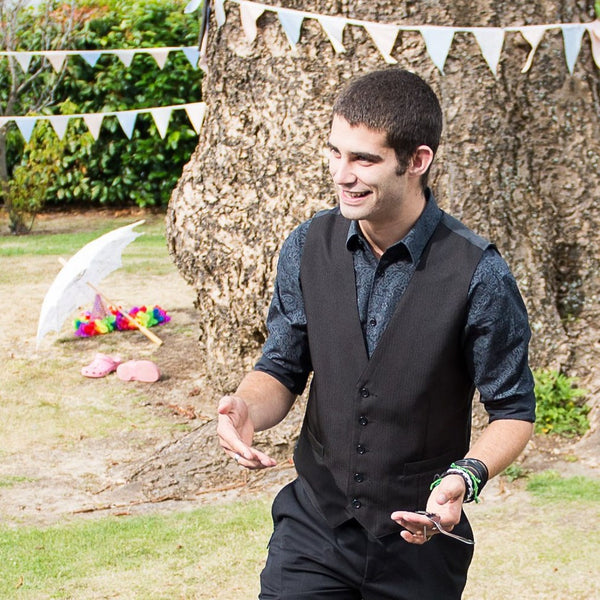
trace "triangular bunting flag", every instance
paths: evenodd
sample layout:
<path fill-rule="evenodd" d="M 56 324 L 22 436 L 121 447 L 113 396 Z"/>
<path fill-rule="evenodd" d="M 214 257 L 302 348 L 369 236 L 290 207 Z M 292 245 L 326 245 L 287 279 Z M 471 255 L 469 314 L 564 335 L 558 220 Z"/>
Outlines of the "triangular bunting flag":
<path fill-rule="evenodd" d="M 65 134 L 70 118 L 70 116 L 64 115 L 56 115 L 50 116 L 48 118 L 56 134 L 61 141 Z"/>
<path fill-rule="evenodd" d="M 225 0 L 214 0 L 214 8 L 217 25 L 219 28 L 226 23 L 226 16 L 223 4 Z"/>
<path fill-rule="evenodd" d="M 576 60 L 580 51 L 582 38 L 585 28 L 584 24 L 563 24 L 561 27 L 565 49 L 565 56 L 569 72 L 571 75 L 573 72 Z"/>
<path fill-rule="evenodd" d="M 37 117 L 23 117 L 19 118 L 13 118 L 17 126 L 26 142 L 30 141 L 33 130 L 37 121 Z"/>
<path fill-rule="evenodd" d="M 257 27 L 256 23 L 258 19 L 263 13 L 265 9 L 263 6 L 242 0 L 240 2 L 240 15 L 243 29 L 247 39 L 251 43 L 254 41 L 257 35 Z"/>
<path fill-rule="evenodd" d="M 364 24 L 365 29 L 367 30 L 376 46 L 386 62 L 390 64 L 398 63 L 391 55 L 399 30 L 398 26 L 373 23 Z"/>
<path fill-rule="evenodd" d="M 443 75 L 444 66 L 455 34 L 455 29 L 450 27 L 422 26 L 420 32 L 425 42 L 428 53 L 434 64 Z"/>
<path fill-rule="evenodd" d="M 144 51 L 151 55 L 154 59 L 160 69 L 162 70 L 164 66 L 169 55 L 170 50 L 163 48 L 157 48 L 153 49 L 149 49 Z"/>
<path fill-rule="evenodd" d="M 185 105 L 185 110 L 188 117 L 196 133 L 199 134 L 201 129 L 205 114 L 206 110 L 206 103 L 202 102 L 197 103 L 193 103 Z"/>
<path fill-rule="evenodd" d="M 117 112 L 116 115 L 119 122 L 123 131 L 130 140 L 131 138 L 137 117 L 138 111 L 125 111 L 123 112 Z"/>
<path fill-rule="evenodd" d="M 196 47 L 186 47 L 181 49 L 184 54 L 194 69 L 197 69 L 200 56 L 200 50 Z"/>
<path fill-rule="evenodd" d="M 63 65 L 67 55 L 65 52 L 57 51 L 48 51 L 43 53 L 43 54 L 48 60 L 52 66 L 54 70 L 58 73 L 61 69 Z"/>
<path fill-rule="evenodd" d="M 347 24 L 347 20 L 339 17 L 319 16 L 318 20 L 329 39 L 336 53 L 345 53 L 345 48 L 343 45 L 343 33 Z"/>
<path fill-rule="evenodd" d="M 504 30 L 501 28 L 475 28 L 473 32 L 481 50 L 483 56 L 495 76 L 496 74 L 504 39 Z"/>
<path fill-rule="evenodd" d="M 542 25 L 540 26 L 524 26 L 519 30 L 527 42 L 530 44 L 531 48 L 530 52 L 524 65 L 521 72 L 524 73 L 530 69 L 534 55 L 541 40 L 547 28 L 546 26 Z"/>
<path fill-rule="evenodd" d="M 104 116 L 102 113 L 92 113 L 83 115 L 83 119 L 95 141 L 98 139 L 100 131 Z"/>
<path fill-rule="evenodd" d="M 80 51 L 79 54 L 93 69 L 101 55 L 101 52 L 95 51 Z"/>
<path fill-rule="evenodd" d="M 202 0 L 191 0 L 186 6 L 183 13 L 187 14 L 191 13 L 197 10 L 202 2 Z"/>
<path fill-rule="evenodd" d="M 123 50 L 116 50 L 113 52 L 121 61 L 125 67 L 129 67 L 131 64 L 135 54 L 137 50 L 128 49 Z"/>
<path fill-rule="evenodd" d="M 304 14 L 297 11 L 280 8 L 277 10 L 278 14 L 279 20 L 289 41 L 292 48 L 295 48 L 300 38 L 302 23 L 304 19 Z"/>
<path fill-rule="evenodd" d="M 587 26 L 590 37 L 593 58 L 595 63 L 598 68 L 600 68 L 600 20 L 596 20 L 593 22 L 588 24 Z"/>
<path fill-rule="evenodd" d="M 33 53 L 29 52 L 19 52 L 12 55 L 18 63 L 22 69 L 25 74 L 27 72 L 32 59 Z"/>
<path fill-rule="evenodd" d="M 161 138 L 165 137 L 167 130 L 172 111 L 172 107 L 151 108 L 150 112 L 154 120 L 154 122 L 159 132 Z"/>

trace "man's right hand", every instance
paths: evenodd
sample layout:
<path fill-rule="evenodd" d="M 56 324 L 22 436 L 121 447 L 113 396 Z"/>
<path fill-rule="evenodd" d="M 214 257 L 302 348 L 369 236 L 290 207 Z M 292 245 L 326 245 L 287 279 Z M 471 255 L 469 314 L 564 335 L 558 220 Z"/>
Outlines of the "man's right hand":
<path fill-rule="evenodd" d="M 220 444 L 227 454 L 241 465 L 250 469 L 260 469 L 275 466 L 277 461 L 252 446 L 255 428 L 249 412 L 248 406 L 244 400 L 238 396 L 232 395 L 223 397 L 220 401 L 218 407 L 218 419 L 217 432 Z"/>

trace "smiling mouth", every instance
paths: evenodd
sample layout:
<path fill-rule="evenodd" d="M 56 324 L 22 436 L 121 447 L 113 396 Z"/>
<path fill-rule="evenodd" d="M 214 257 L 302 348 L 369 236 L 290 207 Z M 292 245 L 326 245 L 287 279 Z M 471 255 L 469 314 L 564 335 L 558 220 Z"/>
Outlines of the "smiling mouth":
<path fill-rule="evenodd" d="M 352 200 L 355 199 L 360 199 L 365 197 L 369 195 L 370 191 L 353 192 L 346 190 L 341 189 L 341 192 L 345 198 Z"/>

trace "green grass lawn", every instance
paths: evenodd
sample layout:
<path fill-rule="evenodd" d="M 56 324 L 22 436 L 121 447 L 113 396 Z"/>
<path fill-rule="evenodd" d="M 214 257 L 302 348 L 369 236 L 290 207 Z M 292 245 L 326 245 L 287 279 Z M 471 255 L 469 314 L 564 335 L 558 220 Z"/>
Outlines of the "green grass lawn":
<path fill-rule="evenodd" d="M 261 570 L 271 529 L 268 500 L 251 502 L 235 502 L 167 515 L 106 517 L 44 528 L 24 527 L 0 528 L 0 598 L 63 599 L 122 598 L 147 600 L 186 599 L 239 600 L 256 597 Z M 600 597 L 600 582 L 596 574 L 600 558 L 600 538 L 596 527 L 600 521 L 600 481 L 584 477 L 562 478 L 551 472 L 544 472 L 530 478 L 527 487 L 528 502 L 520 507 L 511 502 L 489 508 L 473 506 L 470 512 L 477 538 L 476 554 L 464 600 L 500 600 L 508 596 L 521 599 L 593 600 Z"/>
<path fill-rule="evenodd" d="M 45 528 L 24 527 L 0 528 L 0 598 L 52 599 L 129 598 L 152 600 L 172 598 L 217 598 L 224 589 L 249 594 L 257 584 L 257 574 L 265 557 L 270 525 L 269 507 L 265 501 L 202 508 L 194 511 L 163 515 L 101 518 Z"/>

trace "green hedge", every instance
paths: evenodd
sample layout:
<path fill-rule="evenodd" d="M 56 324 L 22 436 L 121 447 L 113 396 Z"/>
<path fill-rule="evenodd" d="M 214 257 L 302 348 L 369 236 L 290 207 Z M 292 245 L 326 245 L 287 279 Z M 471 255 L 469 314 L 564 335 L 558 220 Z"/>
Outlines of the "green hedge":
<path fill-rule="evenodd" d="M 165 138 L 160 137 L 150 114 L 138 115 L 132 138 L 127 138 L 115 117 L 105 117 L 98 140 L 94 140 L 82 120 L 72 119 L 56 159 L 61 168 L 43 192 L 42 204 L 55 207 L 86 206 L 165 206 L 181 172 L 196 146 L 198 137 L 183 110 L 174 110 Z M 171 52 L 162 71 L 150 55 L 138 52 L 128 68 L 115 56 L 103 54 L 93 68 L 78 56 L 69 57 L 64 77 L 58 88 L 54 104 L 46 110 L 47 114 L 65 114 L 116 111 L 180 104 L 201 101 L 202 71 L 194 68 L 182 52 Z M 179 46 L 197 46 L 199 42 L 199 23 L 197 14 L 187 15 L 183 12 L 188 0 L 108 0 L 104 2 L 89 0 L 81 3 L 81 19 L 76 43 L 71 49 L 107 49 Z M 16 138 L 13 130 L 10 142 L 9 167 L 12 174 L 18 165 L 29 168 L 39 152 L 37 145 L 44 142 L 44 136 L 34 136 L 24 148 Z"/>

